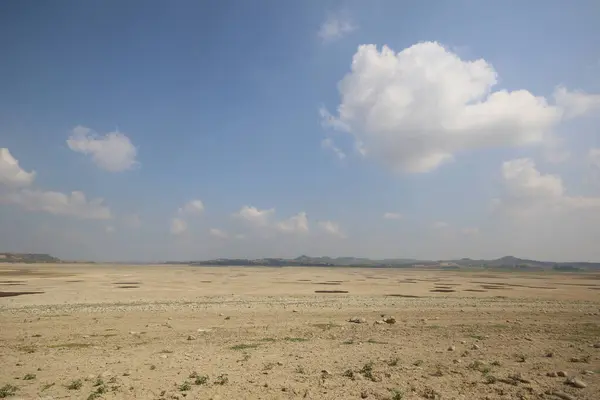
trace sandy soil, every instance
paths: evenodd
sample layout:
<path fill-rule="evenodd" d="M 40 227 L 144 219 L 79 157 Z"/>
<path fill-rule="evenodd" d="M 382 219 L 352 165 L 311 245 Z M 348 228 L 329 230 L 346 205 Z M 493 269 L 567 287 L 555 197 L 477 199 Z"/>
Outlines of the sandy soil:
<path fill-rule="evenodd" d="M 523 273 L 339 268 L 250 268 L 88 265 L 0 265 L 0 397 L 28 399 L 332 399 L 600 399 L 600 274 L 527 274 Z M 382 316 L 395 316 L 395 324 L 380 323 Z M 352 317 L 365 318 L 363 323 L 347 322 Z"/>

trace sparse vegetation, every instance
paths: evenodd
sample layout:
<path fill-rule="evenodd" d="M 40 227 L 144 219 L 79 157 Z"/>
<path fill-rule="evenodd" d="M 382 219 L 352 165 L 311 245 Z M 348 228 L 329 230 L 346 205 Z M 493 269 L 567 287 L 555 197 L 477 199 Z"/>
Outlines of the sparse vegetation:
<path fill-rule="evenodd" d="M 209 376 L 207 375 L 196 375 L 194 378 L 194 384 L 197 385 L 205 385 L 209 380 Z"/>
<path fill-rule="evenodd" d="M 36 378 L 36 374 L 29 373 L 24 376 L 23 380 L 35 380 Z"/>
<path fill-rule="evenodd" d="M 303 366 L 297 366 L 295 370 L 296 373 L 301 374 L 306 374 L 306 372 Z"/>
<path fill-rule="evenodd" d="M 364 365 L 359 372 L 366 378 L 371 379 L 369 380 L 375 381 L 375 377 L 373 374 L 373 366 L 374 366 L 373 362 L 369 362 L 365 364 Z"/>
<path fill-rule="evenodd" d="M 413 364 L 413 365 L 418 367 L 422 365 L 423 365 L 424 361 L 419 359 L 420 360 L 416 360 Z"/>
<path fill-rule="evenodd" d="M 305 342 L 309 340 L 310 339 L 298 337 L 285 337 L 285 340 L 291 342 Z"/>
<path fill-rule="evenodd" d="M 17 393 L 18 389 L 19 388 L 11 384 L 6 384 L 0 388 L 0 398 L 4 398 L 8 397 L 13 396 Z"/>
<path fill-rule="evenodd" d="M 74 349 L 87 348 L 91 346 L 91 344 L 87 343 L 62 343 L 60 344 L 56 344 L 47 346 L 50 348 L 67 349 Z"/>
<path fill-rule="evenodd" d="M 391 400 L 402 400 L 404 397 L 404 393 L 400 389 L 394 388 L 395 389 L 390 389 L 391 393 Z"/>
<path fill-rule="evenodd" d="M 54 386 L 55 384 L 55 382 L 51 382 L 53 383 L 48 383 L 43 385 L 41 389 L 41 393 L 42 392 Z"/>
<path fill-rule="evenodd" d="M 394 358 L 388 361 L 387 364 L 390 366 L 395 366 L 399 365 L 399 360 L 400 362 L 399 358 L 395 357 L 397 358 Z"/>
<path fill-rule="evenodd" d="M 241 350 L 254 349 L 260 346 L 258 345 L 260 344 L 248 344 L 242 343 L 244 344 L 238 344 L 230 347 L 231 350 Z"/>
<path fill-rule="evenodd" d="M 355 343 L 354 340 L 347 340 L 343 342 L 342 343 L 342 344 L 347 345 L 351 345 Z"/>
<path fill-rule="evenodd" d="M 215 381 L 215 384 L 220 385 L 224 385 L 228 383 L 229 381 L 227 374 L 222 374 L 218 376 Z"/>
<path fill-rule="evenodd" d="M 80 390 L 83 385 L 83 383 L 81 379 L 77 379 L 72 381 L 65 387 L 69 390 Z"/>
<path fill-rule="evenodd" d="M 156 370 L 156 365 L 152 364 L 154 365 L 150 365 L 149 369 L 152 370 Z"/>
<path fill-rule="evenodd" d="M 183 391 L 182 392 L 191 390 L 192 386 L 191 385 L 188 381 L 184 381 L 179 387 L 179 391 Z"/>

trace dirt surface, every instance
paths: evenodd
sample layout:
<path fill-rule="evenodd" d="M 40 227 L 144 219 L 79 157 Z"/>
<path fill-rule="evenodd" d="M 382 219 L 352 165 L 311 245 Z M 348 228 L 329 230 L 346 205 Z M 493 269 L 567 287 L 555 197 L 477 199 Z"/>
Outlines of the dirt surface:
<path fill-rule="evenodd" d="M 14 265 L 0 265 L 0 370 L 0 398 L 43 399 L 394 399 L 600 399 L 600 274 L 573 274 L 338 268 L 243 268 L 160 266 L 71 265 Z"/>

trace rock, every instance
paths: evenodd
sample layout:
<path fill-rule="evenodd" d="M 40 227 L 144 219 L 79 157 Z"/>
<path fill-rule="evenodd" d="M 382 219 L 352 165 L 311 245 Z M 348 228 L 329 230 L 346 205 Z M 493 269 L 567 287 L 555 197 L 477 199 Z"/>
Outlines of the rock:
<path fill-rule="evenodd" d="M 365 318 L 357 317 L 353 317 L 349 319 L 348 322 L 360 324 L 361 323 L 365 323 L 366 321 L 366 319 Z"/>
<path fill-rule="evenodd" d="M 321 371 L 321 376 L 323 379 L 328 377 L 332 375 L 331 374 L 327 369 L 326 371 L 325 369 Z"/>
<path fill-rule="evenodd" d="M 589 370 L 585 370 L 584 372 L 583 370 L 583 374 L 588 375 L 594 375 L 594 371 Z"/>
<path fill-rule="evenodd" d="M 391 316 L 384 318 L 384 322 L 388 324 L 394 324 L 396 323 L 396 319 L 392 316 Z"/>
<path fill-rule="evenodd" d="M 473 350 L 477 350 L 481 347 L 479 345 L 475 344 L 473 344 L 472 349 Z"/>
<path fill-rule="evenodd" d="M 161 357 L 159 358 L 166 359 L 168 358 L 167 354 L 163 354 L 159 356 Z"/>
<path fill-rule="evenodd" d="M 198 328 L 197 331 L 199 333 L 203 333 L 208 332 L 211 330 L 209 329 Z"/>
<path fill-rule="evenodd" d="M 464 340 L 460 342 L 462 345 L 466 344 L 466 340 L 465 342 Z"/>
<path fill-rule="evenodd" d="M 567 372 L 565 371 L 558 371 L 557 374 L 557 376 L 562 377 L 567 377 Z"/>
<path fill-rule="evenodd" d="M 555 392 L 551 392 L 551 394 L 563 400 L 575 400 L 577 399 L 573 396 L 569 394 L 561 392 L 553 391 Z"/>
<path fill-rule="evenodd" d="M 600 348 L 600 342 L 598 343 L 593 344 L 593 347 L 596 348 Z"/>
<path fill-rule="evenodd" d="M 564 383 L 566 383 L 576 388 L 586 388 L 587 386 L 587 384 L 581 380 L 577 378 L 570 378 Z"/>
<path fill-rule="evenodd" d="M 280 361 L 278 361 L 277 364 L 279 366 L 283 366 L 283 363 Z"/>
<path fill-rule="evenodd" d="M 373 323 L 377 324 L 385 324 L 385 321 L 381 320 L 378 320 Z"/>
<path fill-rule="evenodd" d="M 368 392 L 365 390 L 363 390 L 360 395 L 361 398 L 364 399 L 368 398 Z"/>
<path fill-rule="evenodd" d="M 555 355 L 554 354 L 553 352 L 549 352 L 545 354 L 545 357 L 551 358 Z"/>
<path fill-rule="evenodd" d="M 447 350 L 450 351 L 455 351 L 455 349 L 456 349 L 454 345 L 450 345 L 452 346 L 449 346 Z"/>
<path fill-rule="evenodd" d="M 556 372 L 554 371 L 550 371 L 552 372 L 548 372 L 546 375 L 546 376 L 551 377 L 556 377 L 558 376 Z"/>
<path fill-rule="evenodd" d="M 187 338 L 188 341 L 196 340 L 196 337 L 192 335 L 189 335 Z"/>

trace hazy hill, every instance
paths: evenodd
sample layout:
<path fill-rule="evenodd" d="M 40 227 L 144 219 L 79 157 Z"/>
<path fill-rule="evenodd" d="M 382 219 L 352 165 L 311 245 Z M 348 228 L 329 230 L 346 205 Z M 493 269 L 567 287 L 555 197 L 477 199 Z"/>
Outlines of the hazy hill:
<path fill-rule="evenodd" d="M 57 263 L 62 261 L 55 257 L 53 257 L 47 254 L 25 253 L 0 253 L 0 263 L 4 262 L 5 263 Z"/>

